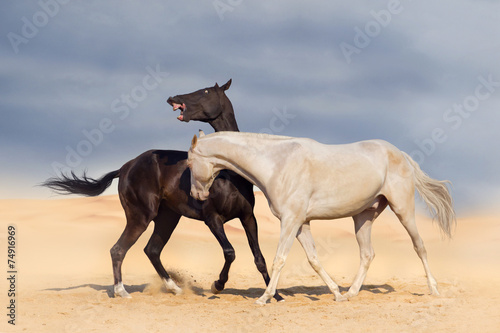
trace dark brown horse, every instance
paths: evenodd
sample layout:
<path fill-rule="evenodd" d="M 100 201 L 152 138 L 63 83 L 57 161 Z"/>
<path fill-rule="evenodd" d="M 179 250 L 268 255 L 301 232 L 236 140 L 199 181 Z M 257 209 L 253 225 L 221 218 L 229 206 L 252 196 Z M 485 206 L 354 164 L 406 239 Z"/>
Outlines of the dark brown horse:
<path fill-rule="evenodd" d="M 224 171 L 216 178 L 210 191 L 209 199 L 203 202 L 193 199 L 190 195 L 190 171 L 187 165 L 187 152 L 168 150 L 149 150 L 123 165 L 119 170 L 110 172 L 97 180 L 86 176 L 78 177 L 73 173 L 50 179 L 41 184 L 63 194 L 80 194 L 90 196 L 96 196 L 102 193 L 111 183 L 114 178 L 119 178 L 118 189 L 119 197 L 127 219 L 126 227 L 118 241 L 111 249 L 114 279 L 114 292 L 116 296 L 131 297 L 123 286 L 121 268 L 126 253 L 148 226 L 151 221 L 155 222 L 154 231 L 144 251 L 169 290 L 176 294 L 183 292 L 170 277 L 161 263 L 160 254 L 182 216 L 204 221 L 223 248 L 225 263 L 218 279 L 212 284 L 212 291 L 216 293 L 222 291 L 228 279 L 228 274 L 231 264 L 235 259 L 235 252 L 224 231 L 223 224 L 231 219 L 239 218 L 243 226 L 258 269 L 268 285 L 269 277 L 265 261 L 259 246 L 256 220 L 253 211 L 255 200 L 252 183 L 230 171 Z M 181 110 L 179 120 L 187 122 L 193 120 L 207 122 L 217 131 L 238 131 L 232 104 L 225 94 L 231 83 L 230 79 L 226 84 L 198 90 L 193 93 L 171 97 L 166 101 L 176 110 Z M 279 301 L 283 298 L 276 292 L 275 298 Z"/>

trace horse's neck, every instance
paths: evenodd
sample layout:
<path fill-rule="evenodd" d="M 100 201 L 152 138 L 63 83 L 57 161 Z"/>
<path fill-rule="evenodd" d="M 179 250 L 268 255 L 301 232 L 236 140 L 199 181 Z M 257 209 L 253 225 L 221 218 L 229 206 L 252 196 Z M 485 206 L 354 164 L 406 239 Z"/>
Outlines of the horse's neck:
<path fill-rule="evenodd" d="M 241 176 L 247 179 L 262 189 L 263 185 L 271 175 L 272 168 L 269 167 L 272 162 L 268 157 L 271 155 L 257 149 L 250 149 L 247 147 L 254 147 L 261 145 L 259 142 L 256 146 L 247 139 L 240 140 L 236 137 L 229 141 L 226 138 L 212 147 L 216 147 L 216 151 L 211 152 L 212 156 L 224 156 L 224 158 L 218 158 L 219 168 L 232 170 Z M 265 150 L 269 151 L 271 147 L 268 145 Z"/>
<path fill-rule="evenodd" d="M 209 121 L 210 125 L 214 128 L 215 132 L 224 131 L 235 131 L 240 132 L 234 115 L 234 111 L 231 103 L 226 96 L 224 103 L 222 107 L 223 109 L 219 117 L 213 120 Z"/>

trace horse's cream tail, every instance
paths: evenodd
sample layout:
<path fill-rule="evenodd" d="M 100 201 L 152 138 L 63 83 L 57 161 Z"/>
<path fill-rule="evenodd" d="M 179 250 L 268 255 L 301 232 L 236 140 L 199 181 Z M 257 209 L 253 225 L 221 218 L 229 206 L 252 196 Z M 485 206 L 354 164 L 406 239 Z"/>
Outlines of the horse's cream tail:
<path fill-rule="evenodd" d="M 114 285 L 114 296 L 117 297 L 128 298 L 132 298 L 131 296 L 126 290 L 123 284 L 123 282 L 119 282 L 118 284 Z"/>
<path fill-rule="evenodd" d="M 167 291 L 171 291 L 172 292 L 176 295 L 178 295 L 182 294 L 183 291 L 182 290 L 173 280 L 169 278 L 169 279 L 162 278 L 163 281 L 166 287 Z"/>
<path fill-rule="evenodd" d="M 433 179 L 423 172 L 418 164 L 407 154 L 403 152 L 403 154 L 414 170 L 414 174 L 415 186 L 417 191 L 429 209 L 429 210 L 437 220 L 438 224 L 444 235 L 451 239 L 453 230 L 456 225 L 456 218 L 451 195 L 446 185 L 450 181 L 441 181 Z"/>

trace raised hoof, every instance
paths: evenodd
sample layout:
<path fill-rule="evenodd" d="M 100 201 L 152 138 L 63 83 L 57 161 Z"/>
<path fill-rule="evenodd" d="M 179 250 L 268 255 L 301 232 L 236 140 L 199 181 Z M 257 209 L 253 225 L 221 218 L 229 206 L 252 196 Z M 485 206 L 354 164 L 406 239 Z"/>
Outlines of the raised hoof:
<path fill-rule="evenodd" d="M 218 294 L 224 289 L 222 288 L 223 289 L 218 289 L 216 285 L 216 282 L 213 282 L 211 286 L 211 292 L 214 294 Z"/>

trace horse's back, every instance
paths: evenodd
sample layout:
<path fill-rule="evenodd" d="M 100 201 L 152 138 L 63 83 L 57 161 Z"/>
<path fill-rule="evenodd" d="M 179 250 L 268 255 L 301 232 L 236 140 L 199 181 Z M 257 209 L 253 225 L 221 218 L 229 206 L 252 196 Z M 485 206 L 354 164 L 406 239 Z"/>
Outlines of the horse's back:
<path fill-rule="evenodd" d="M 308 217 L 313 219 L 324 218 L 332 218 L 350 216 L 354 213 L 361 211 L 371 204 L 375 197 L 381 194 L 390 166 L 390 158 L 404 157 L 400 151 L 389 143 L 382 140 L 371 140 L 341 145 L 323 145 L 304 141 L 309 151 L 307 158 L 308 171 L 309 177 L 307 187 L 309 187 L 310 195 Z"/>
<path fill-rule="evenodd" d="M 160 194 L 156 199 L 161 199 L 160 188 L 171 188 L 177 186 L 183 173 L 187 168 L 187 152 L 172 150 L 148 150 L 124 164 L 120 170 L 120 179 L 118 187 L 120 195 L 132 198 L 136 201 L 148 201 L 148 193 L 155 193 Z"/>

